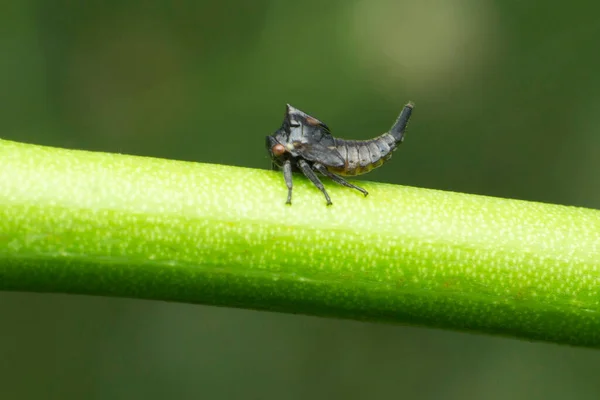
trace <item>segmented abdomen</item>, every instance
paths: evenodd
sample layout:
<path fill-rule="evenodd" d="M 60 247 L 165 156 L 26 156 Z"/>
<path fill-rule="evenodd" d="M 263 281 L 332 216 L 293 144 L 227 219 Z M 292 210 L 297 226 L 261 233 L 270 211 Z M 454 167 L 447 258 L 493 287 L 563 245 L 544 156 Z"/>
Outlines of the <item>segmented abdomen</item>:
<path fill-rule="evenodd" d="M 394 138 L 390 133 L 386 133 L 376 138 L 362 141 L 349 140 L 334 138 L 335 146 L 345 161 L 344 167 L 338 168 L 326 167 L 332 172 L 341 175 L 348 176 L 352 176 L 364 174 L 380 166 L 392 156 L 392 152 L 396 149 L 398 144 Z"/>

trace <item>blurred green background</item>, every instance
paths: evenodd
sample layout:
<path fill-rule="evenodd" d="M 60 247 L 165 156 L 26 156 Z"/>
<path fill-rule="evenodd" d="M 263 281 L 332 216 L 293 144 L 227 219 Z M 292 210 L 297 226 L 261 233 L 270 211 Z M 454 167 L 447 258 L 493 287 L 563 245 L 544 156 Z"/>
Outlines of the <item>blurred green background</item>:
<path fill-rule="evenodd" d="M 278 128 L 287 102 L 325 121 L 337 136 L 365 139 L 388 129 L 407 100 L 417 103 L 406 141 L 390 163 L 364 179 L 416 186 L 600 208 L 600 187 L 597 176 L 600 165 L 600 3 L 590 1 L 442 0 L 418 1 L 367 0 L 301 1 L 254 0 L 196 1 L 7 1 L 0 4 L 0 138 L 40 144 L 260 168 L 269 168 L 263 137 Z M 364 399 L 397 397 L 427 399 L 600 399 L 600 352 L 468 334 L 251 311 L 135 300 L 0 292 L 0 399 L 234 399 Z"/>

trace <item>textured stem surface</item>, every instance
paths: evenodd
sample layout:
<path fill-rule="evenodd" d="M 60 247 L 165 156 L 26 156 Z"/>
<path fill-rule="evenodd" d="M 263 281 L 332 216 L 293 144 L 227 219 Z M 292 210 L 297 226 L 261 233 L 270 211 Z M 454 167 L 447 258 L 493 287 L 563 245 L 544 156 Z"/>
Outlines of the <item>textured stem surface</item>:
<path fill-rule="evenodd" d="M 52 148 L 0 140 L 0 290 L 73 293 L 166 300 L 458 329 L 587 346 L 600 347 L 600 212 L 595 210 L 364 182 L 368 197 L 325 180 L 334 205 L 327 207 L 321 193 L 304 178 L 295 175 L 293 206 L 285 206 L 287 192 L 280 172 Z"/>

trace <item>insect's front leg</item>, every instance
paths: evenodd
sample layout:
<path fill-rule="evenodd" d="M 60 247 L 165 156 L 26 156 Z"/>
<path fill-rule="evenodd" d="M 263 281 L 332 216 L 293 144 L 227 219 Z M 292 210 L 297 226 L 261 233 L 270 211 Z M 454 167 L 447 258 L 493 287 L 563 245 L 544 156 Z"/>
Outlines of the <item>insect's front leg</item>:
<path fill-rule="evenodd" d="M 323 165 L 319 163 L 313 164 L 313 168 L 322 174 L 328 177 L 335 182 L 344 186 L 355 189 L 361 192 L 364 196 L 368 196 L 368 192 L 364 189 L 351 183 L 347 181 L 343 178 L 331 172 Z"/>
<path fill-rule="evenodd" d="M 292 165 L 290 160 L 286 160 L 283 164 L 283 170 L 284 178 L 286 185 L 288 189 L 288 194 L 286 204 L 290 204 L 291 206 L 292 189 L 293 185 L 292 172 Z"/>
<path fill-rule="evenodd" d="M 324 195 L 328 206 L 332 204 L 331 200 L 322 183 L 312 169 L 308 163 L 302 159 L 298 159 L 298 166 L 303 173 Z"/>

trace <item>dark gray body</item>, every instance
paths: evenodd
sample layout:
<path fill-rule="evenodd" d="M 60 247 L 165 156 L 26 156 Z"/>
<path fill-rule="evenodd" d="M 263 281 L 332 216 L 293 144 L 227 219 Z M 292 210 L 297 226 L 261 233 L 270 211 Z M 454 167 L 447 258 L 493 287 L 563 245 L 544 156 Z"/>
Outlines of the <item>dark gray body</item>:
<path fill-rule="evenodd" d="M 332 202 L 314 171 L 327 176 L 339 184 L 359 190 L 365 195 L 369 194 L 363 189 L 344 180 L 341 176 L 353 176 L 366 173 L 380 166 L 391 157 L 393 152 L 403 140 L 406 127 L 412 113 L 413 104 L 409 103 L 403 109 L 395 124 L 390 131 L 370 140 L 359 141 L 334 138 L 326 125 L 317 119 L 287 104 L 285 119 L 281 127 L 273 135 L 267 136 L 266 144 L 272 158 L 273 165 L 283 169 L 286 183 L 288 187 L 288 196 L 287 203 L 291 205 L 292 181 L 292 170 L 301 170 L 323 193 L 329 206 Z"/>

